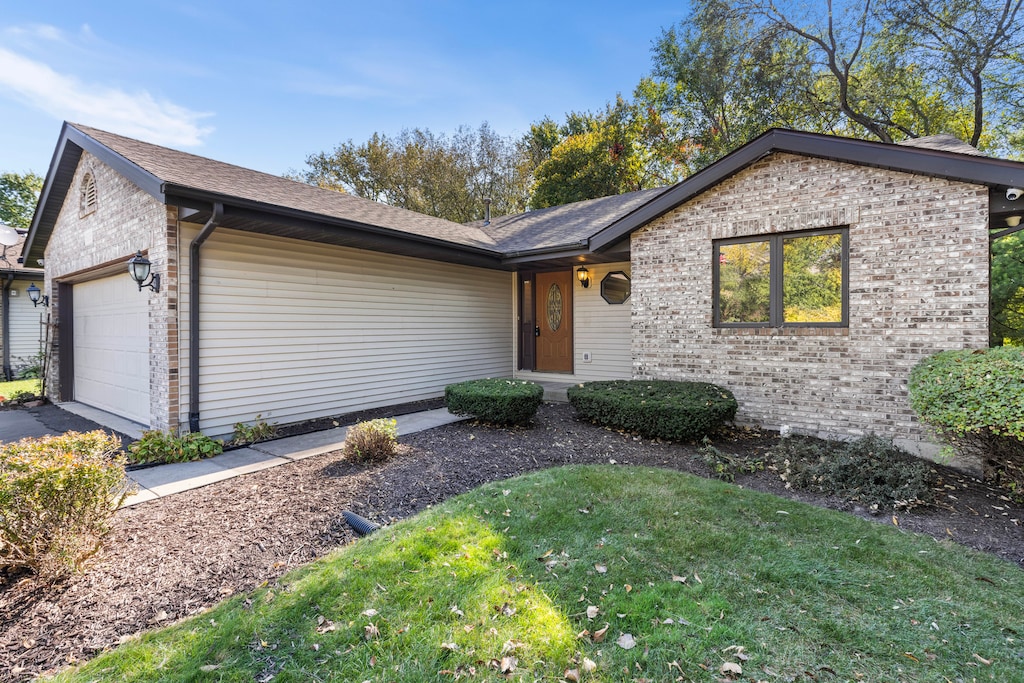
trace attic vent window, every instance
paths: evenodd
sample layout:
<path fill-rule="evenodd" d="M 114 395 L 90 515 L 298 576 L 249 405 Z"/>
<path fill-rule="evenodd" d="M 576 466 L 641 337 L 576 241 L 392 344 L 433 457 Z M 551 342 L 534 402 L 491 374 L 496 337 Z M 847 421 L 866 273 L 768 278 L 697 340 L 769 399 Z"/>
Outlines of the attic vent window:
<path fill-rule="evenodd" d="M 80 217 L 83 217 L 96 211 L 98 204 L 96 182 L 92 172 L 86 172 L 83 177 L 80 184 Z"/>

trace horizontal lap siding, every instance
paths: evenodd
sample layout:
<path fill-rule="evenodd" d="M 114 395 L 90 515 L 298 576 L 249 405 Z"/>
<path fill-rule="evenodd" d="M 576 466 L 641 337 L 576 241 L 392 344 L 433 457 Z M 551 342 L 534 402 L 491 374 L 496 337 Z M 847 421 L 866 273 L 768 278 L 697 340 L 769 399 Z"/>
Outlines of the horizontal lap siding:
<path fill-rule="evenodd" d="M 257 412 L 270 422 L 284 423 L 441 396 L 446 383 L 511 372 L 511 274 L 500 272 L 220 229 L 202 247 L 201 362 L 200 409 L 202 430 L 209 434 L 230 433 L 235 422 L 253 420 Z M 182 270 L 181 352 L 183 386 L 187 385 L 187 263 Z M 197 229 L 188 224 L 183 229 L 182 254 Z M 187 389 L 183 389 L 183 414 L 187 414 Z"/>
<path fill-rule="evenodd" d="M 613 264 L 588 266 L 591 278 L 591 285 L 585 290 L 577 280 L 575 292 L 575 378 L 586 381 L 604 379 L 629 379 L 632 374 L 631 338 L 631 298 L 620 304 L 608 304 L 601 295 L 601 281 L 609 272 L 620 271 L 630 274 L 630 263 L 617 263 Z M 590 352 L 592 360 L 588 364 L 583 361 L 585 352 Z"/>
<path fill-rule="evenodd" d="M 12 369 L 16 372 L 26 366 L 35 363 L 42 346 L 41 341 L 41 325 L 42 315 L 47 309 L 42 307 L 34 308 L 26 292 L 28 284 L 18 280 L 11 289 L 19 291 L 17 295 L 9 297 L 11 309 L 9 321 L 10 345 L 10 360 Z"/>

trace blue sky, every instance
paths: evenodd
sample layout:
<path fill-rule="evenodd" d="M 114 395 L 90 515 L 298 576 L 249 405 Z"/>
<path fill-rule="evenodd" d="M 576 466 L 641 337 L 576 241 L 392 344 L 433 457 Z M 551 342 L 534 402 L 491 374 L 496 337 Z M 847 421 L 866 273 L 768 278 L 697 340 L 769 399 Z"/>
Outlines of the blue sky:
<path fill-rule="evenodd" d="M 375 131 L 394 135 L 404 128 L 426 127 L 437 133 L 451 133 L 460 125 L 477 126 L 485 120 L 502 135 L 520 135 L 545 114 L 559 121 L 568 110 L 599 110 L 619 92 L 628 95 L 651 66 L 650 47 L 663 30 L 685 18 L 688 3 L 657 0 L 628 3 L 621 0 L 489 2 L 388 0 L 287 2 L 256 0 L 245 2 L 142 0 L 136 2 L 23 0 L 0 0 L 0 171 L 47 171 L 62 120 L 69 120 L 275 174 L 302 167 L 307 154 L 330 149 L 343 140 L 364 141 Z"/>

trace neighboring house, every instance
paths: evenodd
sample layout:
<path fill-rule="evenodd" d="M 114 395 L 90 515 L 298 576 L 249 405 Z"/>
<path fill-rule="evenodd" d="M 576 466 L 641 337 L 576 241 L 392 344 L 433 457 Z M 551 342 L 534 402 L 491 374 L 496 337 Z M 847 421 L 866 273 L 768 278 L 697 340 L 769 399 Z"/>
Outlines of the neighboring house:
<path fill-rule="evenodd" d="M 925 438 L 907 403 L 906 374 L 920 358 L 945 348 L 981 348 L 988 344 L 989 233 L 1024 208 L 1024 200 L 1007 201 L 1006 188 L 1024 187 L 1024 164 L 979 156 L 974 149 L 942 137 L 901 146 L 773 130 L 678 185 L 461 225 L 76 125 L 64 124 L 24 253 L 27 263 L 46 256 L 46 292 L 59 325 L 50 360 L 52 399 L 87 403 L 155 428 L 196 429 L 218 436 L 257 416 L 283 423 L 440 396 L 447 383 L 489 375 L 570 382 L 627 377 L 708 380 L 732 389 L 740 403 L 740 421 L 844 436 L 871 431 L 913 441 Z M 161 279 L 159 291 L 140 290 L 126 273 L 126 261 L 141 250 Z"/>
<path fill-rule="evenodd" d="M 2 376 L 4 380 L 14 379 L 28 368 L 39 364 L 39 355 L 42 351 L 46 308 L 33 306 L 26 289 L 33 284 L 43 285 L 43 268 L 26 268 L 18 258 L 25 240 L 25 233 L 9 226 L 0 225 L 1 235 L 16 234 L 18 239 L 16 244 L 0 245 L 0 314 L 0 352 L 2 356 Z"/>

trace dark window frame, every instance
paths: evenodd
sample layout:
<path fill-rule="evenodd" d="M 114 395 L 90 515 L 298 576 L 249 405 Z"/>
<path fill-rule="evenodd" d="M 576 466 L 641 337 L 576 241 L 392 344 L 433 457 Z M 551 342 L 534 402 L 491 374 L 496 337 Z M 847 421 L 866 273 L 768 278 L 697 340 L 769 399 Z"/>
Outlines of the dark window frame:
<path fill-rule="evenodd" d="M 722 239 L 713 241 L 712 265 L 713 269 L 713 323 L 715 328 L 844 328 L 849 326 L 849 225 L 836 227 Z M 839 322 L 785 322 L 783 306 L 784 290 L 784 242 L 788 239 L 840 234 L 842 242 L 841 273 L 842 280 L 841 297 L 842 316 Z M 765 322 L 722 322 L 720 302 L 720 255 L 722 246 L 768 241 L 769 247 L 769 320 Z"/>
<path fill-rule="evenodd" d="M 621 305 L 626 303 L 629 299 L 631 295 L 631 279 L 629 274 L 621 270 L 615 270 L 607 273 L 602 279 L 600 284 L 601 296 L 609 305 Z M 622 275 L 627 283 L 627 290 L 624 298 L 620 301 L 609 299 L 605 292 L 605 282 L 610 279 L 614 279 L 614 275 Z"/>

